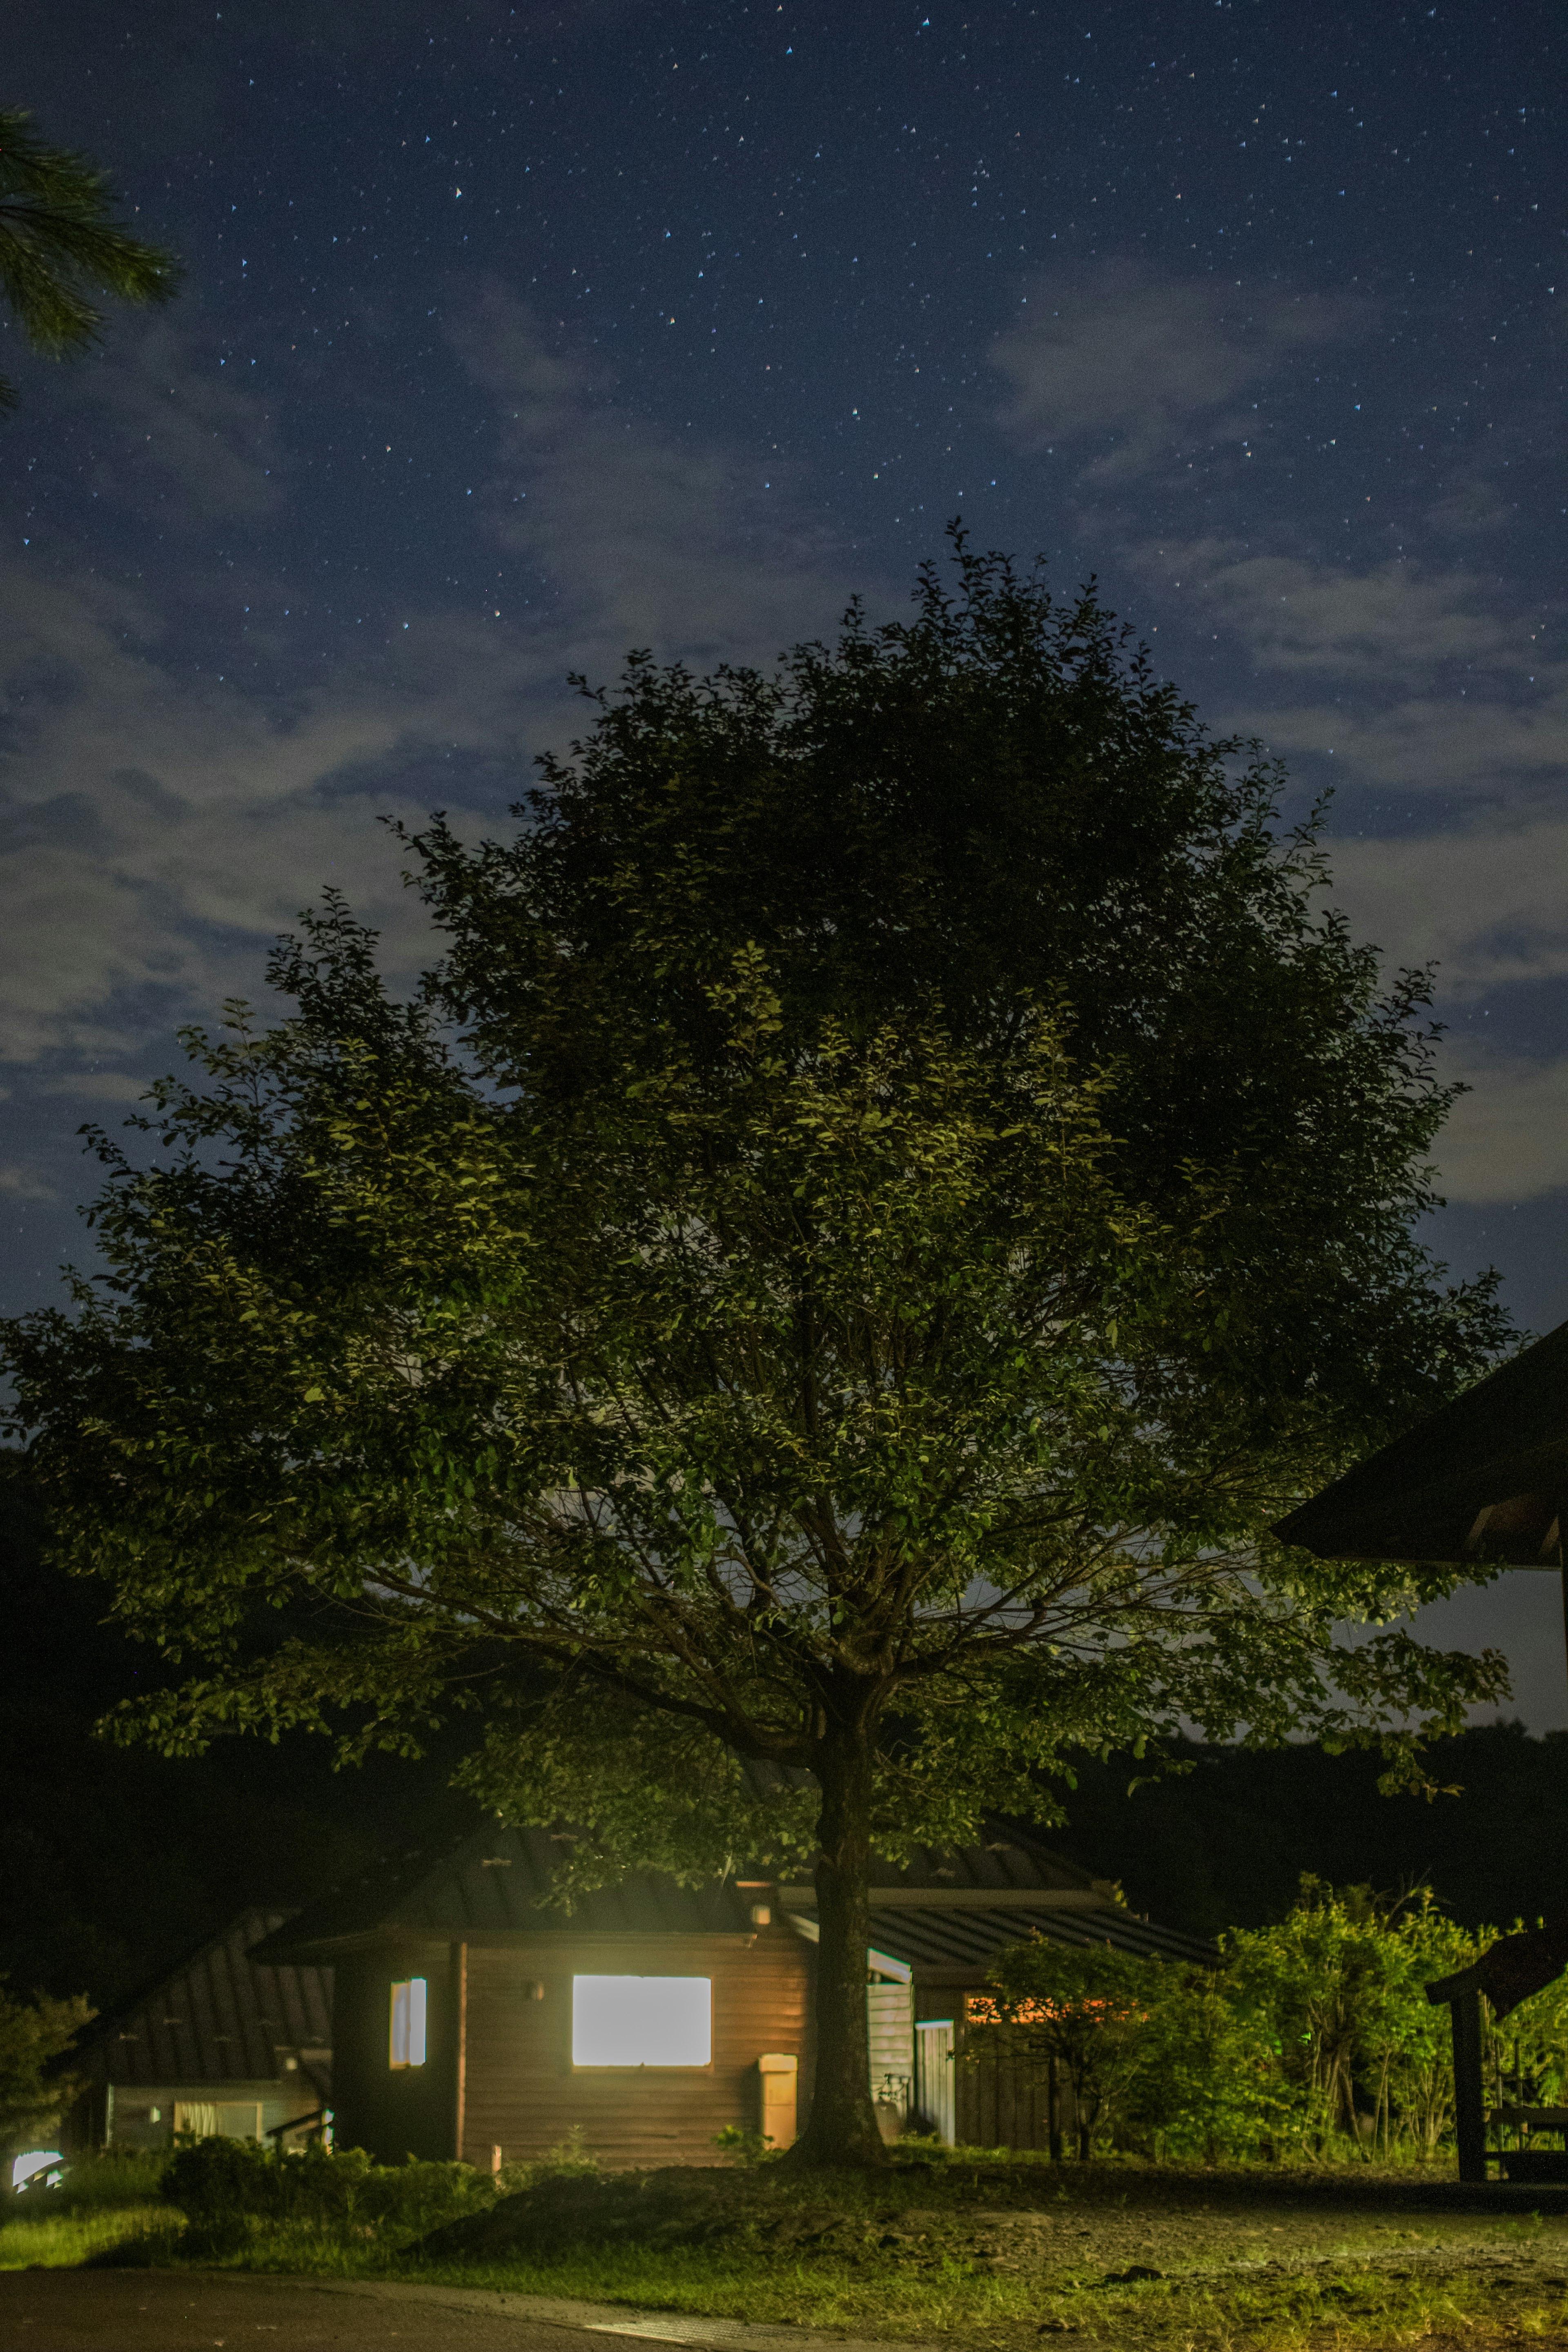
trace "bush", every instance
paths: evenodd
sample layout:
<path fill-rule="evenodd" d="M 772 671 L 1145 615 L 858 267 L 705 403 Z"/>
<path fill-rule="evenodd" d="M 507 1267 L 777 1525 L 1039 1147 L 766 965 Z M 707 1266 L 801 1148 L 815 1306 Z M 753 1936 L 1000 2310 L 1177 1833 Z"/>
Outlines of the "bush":
<path fill-rule="evenodd" d="M 970 2003 L 969 2057 L 990 2052 L 1045 2084 L 1053 2111 L 1071 2119 L 1081 2157 L 1108 2141 L 1213 2161 L 1289 2156 L 1299 2159 L 1430 2159 L 1452 2131 L 1453 2081 L 1447 2011 L 1426 2000 L 1426 1984 L 1467 1966 L 1497 1931 L 1467 1932 L 1444 1916 L 1426 1892 L 1392 1903 L 1360 1886 L 1338 1890 L 1304 1877 L 1298 1901 L 1280 1923 L 1225 1936 L 1218 1969 L 1132 1958 L 1102 1946 L 1068 1949 L 1037 1937 L 997 1954 L 992 1997 Z M 1557 2105 L 1568 2084 L 1568 1977 L 1563 1977 L 1487 2030 L 1486 2071 L 1495 2097 L 1526 2106 Z"/>
<path fill-rule="evenodd" d="M 299 2224 L 334 2236 L 374 2237 L 391 2248 L 491 2203 L 496 2188 L 488 2177 L 461 2163 L 408 2159 L 401 2166 L 379 2165 L 362 2149 L 331 2150 L 313 2146 L 298 2154 L 276 2155 L 249 2141 L 211 2138 L 177 2150 L 163 2168 L 160 2193 L 184 2214 L 193 2232 L 207 2242 L 234 2242 L 264 2224 Z"/>
<path fill-rule="evenodd" d="M 597 2177 L 601 2170 L 599 2159 L 586 2146 L 584 2127 L 578 2124 L 570 2127 L 563 2137 L 540 2158 L 505 2164 L 497 2177 L 497 2186 L 503 2194 L 518 2193 L 545 2180 L 578 2177 Z"/>
<path fill-rule="evenodd" d="M 16 2000 L 0 1976 L 0 2147 L 15 2149 L 29 2144 L 47 2147 L 62 2112 L 72 2103 L 81 2086 L 74 2078 L 58 2073 L 54 2065 L 95 2013 L 84 1998 L 51 1999 L 41 1995 L 31 2002 Z"/>
<path fill-rule="evenodd" d="M 710 2144 L 721 2154 L 745 2168 L 752 2168 L 768 2159 L 775 2152 L 771 2137 L 738 2125 L 727 2124 L 713 2137 Z"/>

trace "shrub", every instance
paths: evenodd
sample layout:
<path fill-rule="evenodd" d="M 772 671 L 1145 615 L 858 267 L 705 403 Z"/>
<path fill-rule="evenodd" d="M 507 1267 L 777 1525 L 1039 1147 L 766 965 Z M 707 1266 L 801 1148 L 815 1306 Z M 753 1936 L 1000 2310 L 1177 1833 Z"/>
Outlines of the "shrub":
<path fill-rule="evenodd" d="M 1289 1914 L 1276 1925 L 1226 1935 L 1218 1969 L 1135 1958 L 1105 1947 L 1063 1948 L 1037 1937 L 997 1954 L 991 1999 L 970 2003 L 969 2057 L 990 2051 L 1044 2082 L 1050 2100 L 1052 2152 L 1059 2153 L 1057 2105 L 1075 2120 L 1080 2156 L 1117 2137 L 1174 2156 L 1202 2155 L 1208 2162 L 1289 2154 L 1299 2158 L 1431 2158 L 1451 2130 L 1454 2092 L 1447 2011 L 1426 2000 L 1426 1985 L 1469 1963 L 1497 1931 L 1464 1931 L 1441 1913 L 1426 1891 L 1392 1902 L 1363 1887 L 1335 1889 L 1308 1876 Z M 1497 2105 L 1557 2105 L 1568 2086 L 1568 1978 L 1560 1979 L 1487 2031 L 1485 2070 Z"/>
<path fill-rule="evenodd" d="M 184 2212 L 194 2232 L 210 2242 L 243 2237 L 259 2223 L 302 2224 L 328 2234 L 373 2236 L 391 2246 L 405 2242 L 491 2202 L 496 2190 L 490 2179 L 465 2164 L 409 2158 L 401 2166 L 379 2165 L 362 2149 L 330 2150 L 315 2146 L 297 2154 L 277 2155 L 246 2140 L 210 2138 L 177 2150 L 163 2168 L 160 2192 Z"/>

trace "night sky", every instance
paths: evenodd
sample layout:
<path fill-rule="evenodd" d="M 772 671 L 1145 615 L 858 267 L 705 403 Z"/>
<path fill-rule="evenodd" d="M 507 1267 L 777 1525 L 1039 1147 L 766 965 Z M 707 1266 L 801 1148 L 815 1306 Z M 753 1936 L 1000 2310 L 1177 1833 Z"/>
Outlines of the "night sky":
<path fill-rule="evenodd" d="M 268 941 L 330 881 L 384 928 L 389 969 L 412 972 L 428 947 L 378 815 L 445 806 L 473 831 L 503 824 L 535 751 L 574 730 L 569 670 L 608 679 L 634 644 L 710 667 L 830 629 L 851 593 L 889 616 L 957 512 L 984 545 L 1045 555 L 1064 591 L 1091 573 L 1217 730 L 1257 732 L 1289 767 L 1292 811 L 1331 783 L 1333 867 L 1352 923 L 1395 963 L 1439 958 L 1446 1067 L 1473 1086 L 1445 1138 L 1438 1246 L 1460 1272 L 1495 1262 L 1521 1322 L 1539 1331 L 1568 1315 L 1568 793 L 1563 320 L 1568 316 L 1562 17 L 1543 5 L 1332 7 L 1318 0 L 1121 0 L 1111 6 L 586 0 L 550 6 L 355 0 L 21 4 L 9 16 L 5 99 L 116 170 L 135 226 L 184 256 L 188 287 L 168 311 L 116 316 L 100 357 L 69 368 L 0 352 L 24 405 L 0 425 L 7 819 L 1 1176 L 8 1309 L 58 1297 L 59 1261 L 90 1255 L 73 1209 L 93 1184 L 74 1130 L 121 1110 L 174 1056 L 174 1029 L 258 988 Z M 1507 1639 L 1524 1713 L 1537 1727 L 1568 1720 L 1555 1580 L 1516 1574 L 1447 1612 L 1456 1637 Z"/>

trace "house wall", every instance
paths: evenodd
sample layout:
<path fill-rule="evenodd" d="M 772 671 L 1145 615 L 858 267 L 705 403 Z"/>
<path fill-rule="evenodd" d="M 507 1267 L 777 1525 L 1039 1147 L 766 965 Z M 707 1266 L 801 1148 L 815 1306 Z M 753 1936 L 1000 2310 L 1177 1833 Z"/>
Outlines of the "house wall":
<path fill-rule="evenodd" d="M 338 1963 L 335 1986 L 332 2095 L 334 2145 L 363 2147 L 382 2161 L 397 2162 L 408 2155 L 449 2160 L 457 2152 L 458 2059 L 459 1946 L 409 1941 L 344 1955 Z M 427 1983 L 427 2041 L 425 2064 L 393 2070 L 389 2063 L 390 1991 L 395 1981 L 423 1976 Z"/>
<path fill-rule="evenodd" d="M 803 2126 L 810 2055 L 806 2040 L 809 1953 L 790 1929 L 779 1926 L 750 1937 L 542 1937 L 466 1948 L 467 2036 L 462 2153 L 477 2168 L 489 2168 L 497 2147 L 504 2162 L 538 2157 L 580 2126 L 587 2147 L 610 2168 L 713 2163 L 712 2136 L 727 2124 L 760 2128 L 762 2084 L 755 2062 L 765 2053 L 799 2056 Z M 572 2061 L 572 1978 L 576 1974 L 704 1975 L 712 1980 L 713 2059 L 707 2069 L 579 2068 Z"/>

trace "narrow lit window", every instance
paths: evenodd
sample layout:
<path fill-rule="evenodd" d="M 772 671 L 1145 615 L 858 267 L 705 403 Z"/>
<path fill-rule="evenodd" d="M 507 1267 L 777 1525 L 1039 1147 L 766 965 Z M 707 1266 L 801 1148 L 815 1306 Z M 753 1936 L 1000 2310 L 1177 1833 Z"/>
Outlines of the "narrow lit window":
<path fill-rule="evenodd" d="M 424 1978 L 416 1978 L 391 1985 L 390 2063 L 393 2069 L 422 2065 L 426 2063 L 427 1985 Z"/>
<path fill-rule="evenodd" d="M 706 2066 L 711 2062 L 711 1980 L 706 1977 L 574 1976 L 574 1979 L 573 2059 L 580 2066 Z"/>

